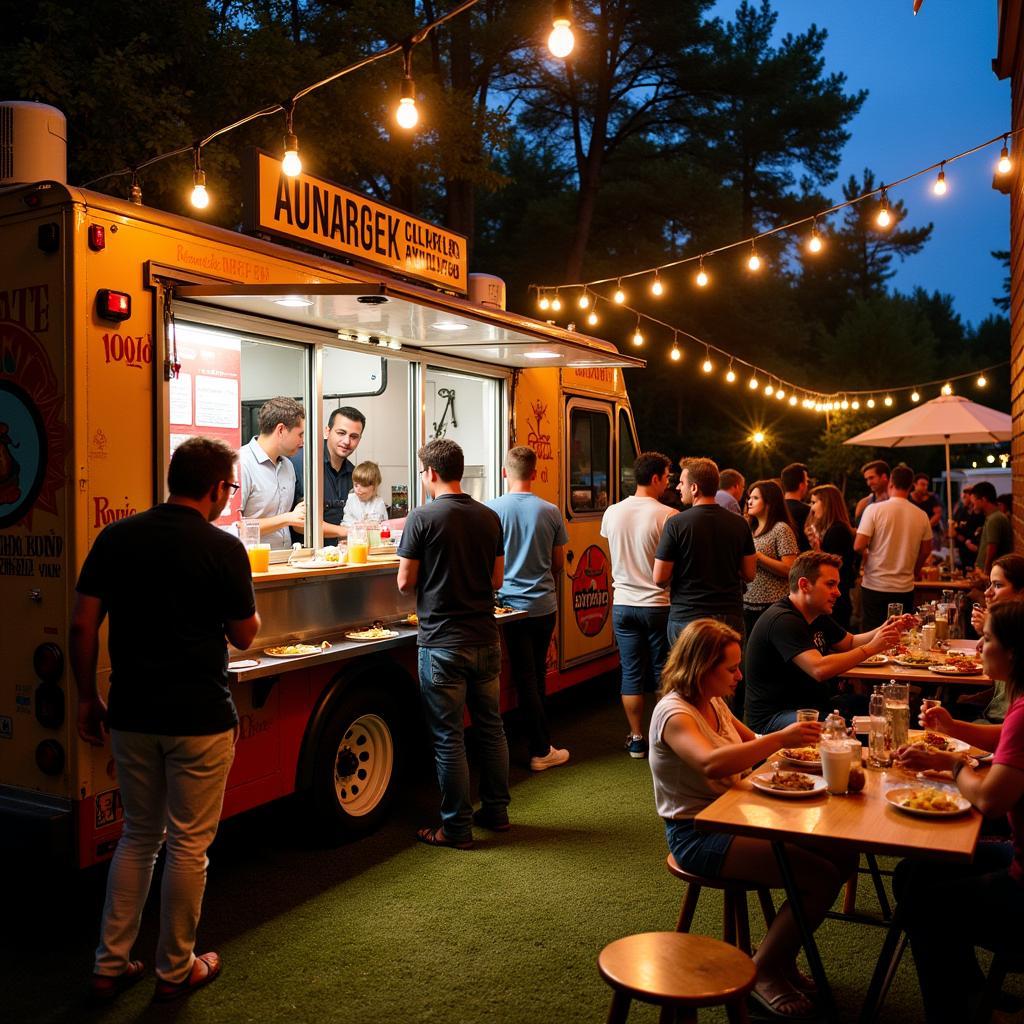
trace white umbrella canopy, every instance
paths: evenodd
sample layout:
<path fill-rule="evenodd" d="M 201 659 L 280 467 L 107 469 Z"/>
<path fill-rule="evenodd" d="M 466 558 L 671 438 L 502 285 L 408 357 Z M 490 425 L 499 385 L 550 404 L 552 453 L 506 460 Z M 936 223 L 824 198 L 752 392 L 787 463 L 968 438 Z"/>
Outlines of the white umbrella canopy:
<path fill-rule="evenodd" d="M 845 444 L 888 448 L 922 446 L 941 444 L 945 446 L 946 468 L 946 489 L 948 522 L 952 522 L 952 493 L 950 467 L 950 445 L 985 443 L 1011 440 L 1011 419 L 1010 415 L 970 401 L 959 395 L 940 395 L 940 396 L 875 426 L 847 440 Z M 953 563 L 952 545 L 949 545 L 949 559 L 951 568 Z"/>

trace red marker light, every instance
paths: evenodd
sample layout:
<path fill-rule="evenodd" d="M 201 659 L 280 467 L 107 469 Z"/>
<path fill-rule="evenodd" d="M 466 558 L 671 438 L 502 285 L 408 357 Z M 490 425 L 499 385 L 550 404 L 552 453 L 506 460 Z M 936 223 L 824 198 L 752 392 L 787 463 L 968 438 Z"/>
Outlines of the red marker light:
<path fill-rule="evenodd" d="M 101 225 L 94 224 L 89 225 L 87 235 L 89 248 L 95 251 L 102 251 L 105 247 L 105 228 Z"/>
<path fill-rule="evenodd" d="M 131 299 L 130 294 L 106 289 L 100 289 L 97 294 L 96 307 L 97 316 L 103 319 L 120 322 L 129 318 L 131 314 Z"/>

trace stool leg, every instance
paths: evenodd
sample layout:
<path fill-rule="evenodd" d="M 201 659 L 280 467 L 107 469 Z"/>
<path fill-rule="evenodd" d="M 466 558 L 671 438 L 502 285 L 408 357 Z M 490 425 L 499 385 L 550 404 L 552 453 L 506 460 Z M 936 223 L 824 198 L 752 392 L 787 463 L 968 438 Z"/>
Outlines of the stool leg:
<path fill-rule="evenodd" d="M 736 894 L 735 901 L 735 914 L 737 933 L 737 947 L 747 955 L 752 956 L 747 896 L 746 891 L 741 891 Z"/>
<path fill-rule="evenodd" d="M 723 941 L 735 946 L 737 941 L 736 928 L 736 902 L 733 892 L 726 888 L 723 892 Z"/>
<path fill-rule="evenodd" d="M 757 893 L 765 923 L 766 928 L 770 928 L 775 918 L 776 914 L 771 895 L 769 890 L 765 888 L 758 888 Z"/>
<path fill-rule="evenodd" d="M 628 1017 L 631 1004 L 631 997 L 625 993 L 615 989 L 607 1020 L 607 1024 L 625 1024 Z"/>
<path fill-rule="evenodd" d="M 750 1020 L 745 996 L 726 1004 L 726 1013 L 729 1024 L 749 1024 Z"/>
<path fill-rule="evenodd" d="M 843 914 L 849 915 L 855 911 L 857 890 L 859 875 L 859 869 L 855 869 L 851 876 L 846 880 L 843 908 Z"/>
<path fill-rule="evenodd" d="M 683 900 L 676 928 L 676 932 L 689 932 L 694 917 L 697 904 L 701 891 L 701 886 L 689 882 L 686 894 Z"/>

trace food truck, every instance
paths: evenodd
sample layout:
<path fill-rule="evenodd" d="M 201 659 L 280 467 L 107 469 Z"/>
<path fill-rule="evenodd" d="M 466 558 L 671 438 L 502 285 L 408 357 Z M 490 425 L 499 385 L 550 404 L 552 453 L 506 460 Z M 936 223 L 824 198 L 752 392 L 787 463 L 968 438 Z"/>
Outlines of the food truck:
<path fill-rule="evenodd" d="M 4 663 L 0 696 L 0 832 L 11 842 L 61 849 L 80 867 L 109 858 L 120 832 L 122 815 L 112 753 L 78 740 L 67 631 L 77 573 L 99 530 L 164 499 L 169 454 L 188 435 L 211 435 L 239 448 L 252 438 L 260 405 L 274 395 L 300 399 L 307 413 L 301 471 L 307 515 L 299 552 L 280 550 L 253 580 L 262 626 L 250 652 L 231 652 L 233 693 L 240 717 L 240 735 L 223 808 L 226 817 L 292 793 L 308 794 L 311 816 L 341 834 L 372 830 L 386 815 L 419 732 L 412 597 L 398 594 L 394 552 L 375 551 L 365 564 L 321 567 L 312 555 L 321 550 L 325 428 L 332 409 L 354 405 L 367 419 L 355 460 L 372 459 L 382 468 L 381 494 L 395 520 L 422 500 L 415 451 L 426 440 L 443 436 L 459 441 L 467 456 L 464 489 L 482 501 L 502 493 L 502 455 L 511 444 L 527 444 L 538 453 L 537 492 L 563 510 L 570 539 L 560 584 L 558 625 L 548 657 L 548 691 L 562 689 L 615 668 L 609 560 L 598 529 L 604 507 L 633 492 L 632 465 L 638 449 L 622 368 L 644 364 L 606 342 L 506 311 L 499 279 L 468 274 L 465 238 L 312 175 L 284 178 L 277 158 L 255 152 L 250 163 L 246 231 L 236 232 L 50 180 L 0 189 L 0 640 Z M 364 643 L 344 635 L 382 621 L 395 636 Z M 303 642 L 319 653 L 291 658 L 269 656 L 266 648 Z M 152 623 L 154 644 L 175 643 L 174 621 Z M 109 677 L 104 628 L 98 681 L 103 694 Z M 171 571 L 157 550 L 137 571 Z M 236 497 L 221 522 L 229 530 L 240 513 Z M 503 678 L 502 709 L 514 707 L 514 694 Z"/>

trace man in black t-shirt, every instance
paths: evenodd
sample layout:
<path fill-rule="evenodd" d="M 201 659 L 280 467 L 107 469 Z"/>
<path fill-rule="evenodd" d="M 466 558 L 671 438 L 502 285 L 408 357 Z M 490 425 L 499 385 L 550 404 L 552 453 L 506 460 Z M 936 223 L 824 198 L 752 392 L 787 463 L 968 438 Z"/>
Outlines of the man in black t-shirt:
<path fill-rule="evenodd" d="M 502 586 L 504 565 L 503 529 L 496 513 L 460 490 L 465 458 L 457 442 L 438 438 L 419 449 L 422 482 L 433 501 L 410 512 L 399 548 L 398 588 L 402 593 L 416 591 L 418 624 L 418 669 L 422 702 L 433 737 L 437 773 L 442 796 L 440 826 L 419 829 L 416 838 L 429 845 L 469 849 L 472 845 L 472 823 L 497 831 L 508 831 L 508 750 L 499 707 L 500 646 L 494 614 L 494 591 Z M 481 755 L 480 810 L 473 814 L 463 731 L 464 711 L 468 704 Z"/>
<path fill-rule="evenodd" d="M 767 609 L 754 626 L 746 646 L 746 721 L 750 728 L 764 735 L 795 722 L 798 708 L 815 708 L 823 715 L 838 706 L 849 717 L 865 699 L 833 694 L 828 682 L 898 642 L 901 620 L 893 619 L 874 630 L 853 636 L 831 618 L 831 611 L 840 594 L 839 577 L 841 557 L 823 552 L 808 552 L 798 556 L 789 573 L 790 594 Z"/>
<path fill-rule="evenodd" d="M 751 531 L 744 518 L 722 508 L 715 499 L 720 480 L 718 467 L 711 459 L 683 460 L 679 489 L 684 505 L 691 506 L 667 521 L 657 548 L 653 572 L 654 583 L 663 586 L 671 581 L 671 604 L 667 637 L 671 645 L 690 621 L 705 617 L 723 621 L 742 635 L 744 631 L 742 599 L 744 582 L 753 581 L 756 571 L 756 555 Z"/>
<path fill-rule="evenodd" d="M 168 475 L 169 501 L 106 527 L 95 540 L 79 576 L 71 630 L 71 663 L 79 691 L 78 733 L 88 743 L 101 746 L 108 727 L 124 811 L 124 830 L 112 860 L 92 983 L 93 998 L 107 1002 L 141 977 L 144 965 L 130 958 L 157 856 L 166 836 L 166 863 L 161 891 L 161 925 L 156 957 L 157 1001 L 184 995 L 215 979 L 221 970 L 218 953 L 193 954 L 206 874 L 206 850 L 216 834 L 238 721 L 228 686 L 226 637 L 239 649 L 249 648 L 259 628 L 248 558 L 237 536 L 212 526 L 236 488 L 236 453 L 222 442 L 196 436 L 182 443 L 172 455 Z M 100 625 L 109 616 L 110 689 L 107 704 L 97 691 L 96 680 Z"/>
<path fill-rule="evenodd" d="M 811 546 L 805 530 L 807 520 L 810 513 L 810 507 L 805 500 L 810 487 L 810 480 L 807 465 L 800 463 L 793 463 L 783 468 L 780 475 L 785 502 L 796 527 L 796 538 L 799 550 L 802 552 L 810 550 Z"/>

